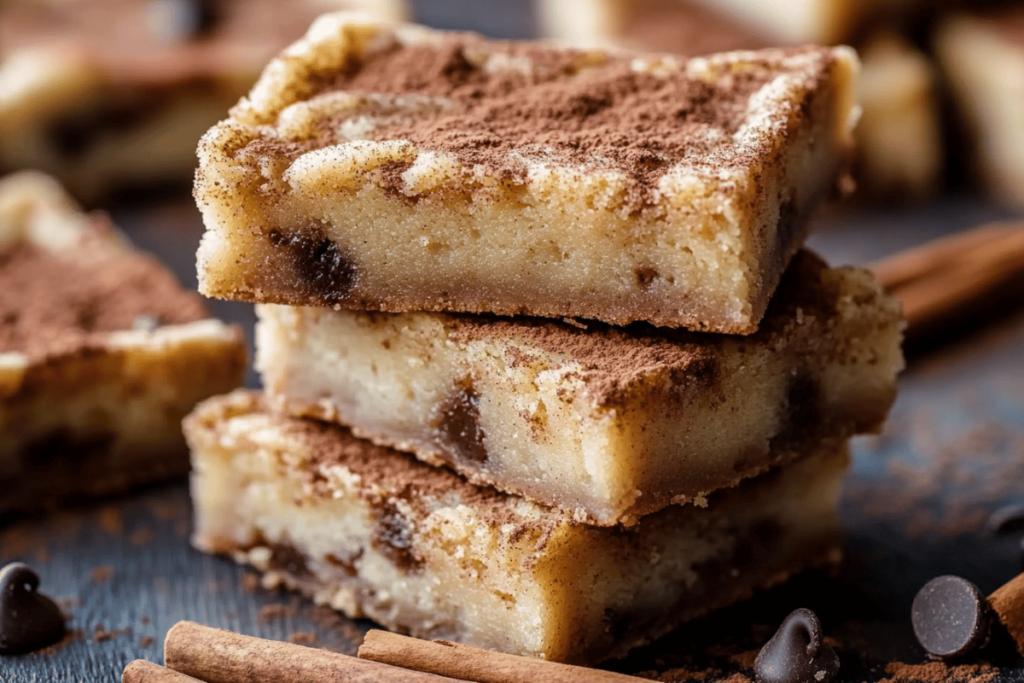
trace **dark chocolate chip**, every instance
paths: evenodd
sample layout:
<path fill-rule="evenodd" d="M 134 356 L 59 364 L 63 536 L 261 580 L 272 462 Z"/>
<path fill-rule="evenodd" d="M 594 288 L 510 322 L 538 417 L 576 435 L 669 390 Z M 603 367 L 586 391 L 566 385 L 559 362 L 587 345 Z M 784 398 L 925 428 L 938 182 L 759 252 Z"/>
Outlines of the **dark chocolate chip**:
<path fill-rule="evenodd" d="M 781 428 L 771 441 L 771 452 L 777 452 L 797 449 L 808 441 L 822 420 L 821 395 L 820 386 L 816 378 L 810 374 L 800 372 L 789 379 L 786 396 L 785 417 Z"/>
<path fill-rule="evenodd" d="M 834 651 L 824 643 L 821 625 L 817 615 L 809 609 L 801 608 L 791 613 L 784 621 L 776 633 L 758 653 L 754 665 L 755 678 L 761 683 L 826 683 L 834 678 L 839 669 L 839 660 Z"/>
<path fill-rule="evenodd" d="M 271 552 L 269 564 L 272 569 L 283 571 L 298 579 L 310 578 L 312 574 L 307 564 L 305 555 L 289 543 L 282 542 L 270 546 Z"/>
<path fill-rule="evenodd" d="M 289 250 L 294 266 L 294 271 L 301 281 L 301 288 L 305 290 L 304 294 L 311 299 L 317 299 L 330 306 L 340 305 L 349 298 L 358 281 L 358 273 L 355 265 L 341 250 L 338 245 L 328 238 L 320 226 L 315 224 L 308 227 L 305 232 L 286 234 L 276 229 L 270 230 L 268 235 L 270 242 L 276 246 Z"/>
<path fill-rule="evenodd" d="M 58 641 L 63 637 L 65 630 L 64 618 L 58 606 L 49 598 L 39 593 L 39 577 L 34 570 L 22 563 L 12 563 L 0 570 L 0 654 L 17 654 L 39 649 Z"/>
<path fill-rule="evenodd" d="M 450 395 L 442 406 L 438 430 L 442 447 L 454 459 L 484 464 L 488 458 L 488 452 L 484 441 L 485 435 L 479 423 L 479 396 L 469 381 L 465 381 L 462 386 Z"/>
<path fill-rule="evenodd" d="M 987 523 L 988 529 L 994 533 L 1006 533 L 1024 530 L 1024 503 L 1017 503 L 1003 506 L 994 511 L 990 516 Z"/>
<path fill-rule="evenodd" d="M 920 589 L 913 601 L 911 617 L 914 631 L 919 642 L 929 655 L 942 659 L 951 659 L 965 655 L 984 646 L 990 636 L 991 610 L 985 597 L 973 583 L 957 576 L 946 575 L 933 579 Z"/>
<path fill-rule="evenodd" d="M 423 565 L 423 560 L 415 551 L 412 529 L 408 521 L 393 503 L 388 502 L 381 504 L 371 542 L 373 547 L 390 560 L 401 570 L 405 572 L 414 572 L 420 570 Z"/>

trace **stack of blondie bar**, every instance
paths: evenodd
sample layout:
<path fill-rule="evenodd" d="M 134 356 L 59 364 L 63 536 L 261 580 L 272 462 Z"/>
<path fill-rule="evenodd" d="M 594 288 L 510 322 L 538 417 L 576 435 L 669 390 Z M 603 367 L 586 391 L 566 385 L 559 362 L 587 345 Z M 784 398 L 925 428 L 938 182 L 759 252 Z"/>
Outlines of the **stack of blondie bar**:
<path fill-rule="evenodd" d="M 201 143 L 196 195 L 208 229 L 199 251 L 200 288 L 210 296 L 258 302 L 257 363 L 266 388 L 207 401 L 185 423 L 193 452 L 194 544 L 256 566 L 267 585 L 286 585 L 354 616 L 367 616 L 390 628 L 553 660 L 591 663 L 618 656 L 678 625 L 837 556 L 836 502 L 851 434 L 879 429 L 894 397 L 894 376 L 901 366 L 899 309 L 864 270 L 830 268 L 802 246 L 813 210 L 840 180 L 850 151 L 856 57 L 841 47 L 730 53 L 696 59 L 494 41 L 341 15 L 322 16 L 303 39 L 270 64 L 259 83 Z"/>

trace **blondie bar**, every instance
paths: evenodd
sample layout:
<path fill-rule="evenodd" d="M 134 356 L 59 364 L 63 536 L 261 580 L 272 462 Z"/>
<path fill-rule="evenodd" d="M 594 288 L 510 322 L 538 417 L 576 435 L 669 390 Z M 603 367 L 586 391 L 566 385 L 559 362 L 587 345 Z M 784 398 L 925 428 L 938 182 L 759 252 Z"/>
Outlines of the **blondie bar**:
<path fill-rule="evenodd" d="M 321 17 L 306 36 L 269 65 L 252 93 L 202 139 L 195 192 L 207 229 L 199 251 L 200 291 L 211 296 L 262 302 L 392 311 L 450 311 L 585 317 L 622 325 L 640 319 L 659 325 L 743 334 L 754 332 L 784 269 L 807 235 L 809 214 L 833 190 L 850 153 L 850 133 L 856 114 L 853 90 L 856 56 L 847 48 L 809 48 L 730 54 L 695 59 L 489 41 L 476 36 L 363 20 L 343 13 Z"/>
<path fill-rule="evenodd" d="M 247 356 L 240 331 L 209 318 L 198 295 L 182 290 L 171 274 L 152 258 L 131 249 L 102 216 L 81 214 L 55 182 L 44 176 L 28 173 L 0 179 L 0 484 L 0 515 L 74 498 L 123 490 L 131 485 L 186 473 L 189 461 L 179 422 L 199 400 L 239 386 Z"/>
<path fill-rule="evenodd" d="M 470 484 L 448 470 L 426 466 L 410 457 L 354 438 L 345 429 L 310 420 L 287 418 L 265 408 L 256 394 L 240 392 L 204 403 L 184 423 L 193 454 L 192 490 L 196 524 L 193 542 L 201 550 L 227 554 L 262 571 L 265 587 L 287 586 L 355 617 L 368 616 L 386 627 L 424 637 L 448 639 L 506 652 L 588 665 L 619 656 L 688 620 L 740 599 L 799 570 L 836 558 L 836 502 L 847 459 L 845 444 L 816 444 L 801 460 L 709 498 L 708 507 L 672 507 L 645 518 L 630 529 L 593 527 L 575 522 L 569 514 Z"/>
<path fill-rule="evenodd" d="M 601 525 L 627 523 L 675 502 L 702 502 L 708 493 L 803 455 L 812 443 L 880 429 L 895 395 L 895 375 L 902 366 L 900 310 L 865 270 L 827 268 L 815 255 L 800 251 L 787 272 L 758 333 L 744 338 L 634 325 L 623 330 L 589 322 L 585 329 L 553 320 L 422 313 L 385 314 L 267 305 L 258 306 L 257 361 L 271 404 L 291 414 L 339 422 L 373 442 L 412 452 L 427 463 L 449 465 L 472 481 L 572 511 L 578 520 Z"/>
<path fill-rule="evenodd" d="M 857 162 L 853 169 L 859 195 L 877 199 L 919 199 L 937 191 L 943 164 L 943 144 L 940 128 L 935 71 L 928 57 L 894 34 L 881 32 L 857 43 L 863 60 L 860 93 L 862 113 L 855 132 Z M 619 46 L 694 56 L 726 51 L 755 49 L 794 42 L 793 36 L 776 33 L 771 25 L 757 25 L 723 14 L 721 9 L 704 7 L 695 0 L 542 0 L 540 4 L 542 27 L 546 36 L 577 46 Z"/>
<path fill-rule="evenodd" d="M 935 34 L 934 46 L 955 98 L 961 115 L 971 134 L 977 168 L 991 192 L 1009 204 L 1024 207 L 1024 127 L 1020 124 L 1024 118 L 1024 104 L 1020 97 L 1024 64 L 1024 9 L 1014 6 L 997 11 L 974 15 L 962 14 L 951 16 L 941 23 Z"/>
<path fill-rule="evenodd" d="M 79 197 L 90 200 L 126 185 L 174 181 L 185 184 L 194 173 L 196 141 L 254 84 L 266 62 L 285 46 L 302 35 L 316 16 L 331 9 L 364 8 L 395 19 L 403 16 L 403 0 L 299 0 L 287 3 L 271 0 L 5 0 L 0 3 L 0 172 L 35 167 L 56 176 Z"/>

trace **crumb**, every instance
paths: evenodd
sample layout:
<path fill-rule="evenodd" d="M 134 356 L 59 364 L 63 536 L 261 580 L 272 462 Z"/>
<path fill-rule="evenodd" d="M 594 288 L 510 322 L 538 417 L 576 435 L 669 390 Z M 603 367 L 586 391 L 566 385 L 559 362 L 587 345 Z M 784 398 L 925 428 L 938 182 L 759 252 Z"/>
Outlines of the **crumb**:
<path fill-rule="evenodd" d="M 131 544 L 137 547 L 142 547 L 151 543 L 154 538 L 153 530 L 146 526 L 142 526 L 135 530 L 130 537 Z"/>
<path fill-rule="evenodd" d="M 260 586 L 260 577 L 255 574 L 248 573 L 242 576 L 242 588 L 245 593 L 255 593 Z"/>
<path fill-rule="evenodd" d="M 103 584 L 110 580 L 114 573 L 114 567 L 111 565 L 106 565 L 102 566 L 98 566 L 93 569 L 91 573 L 91 579 L 94 584 L 99 585 Z"/>
<path fill-rule="evenodd" d="M 140 622 L 143 624 L 148 624 L 151 622 L 151 618 L 147 615 L 142 615 L 140 618 Z"/>
<path fill-rule="evenodd" d="M 294 644 L 307 645 L 314 645 L 318 643 L 318 639 L 316 635 L 308 632 L 301 631 L 290 634 L 289 641 Z"/>
<path fill-rule="evenodd" d="M 296 606 L 288 605 L 278 603 L 264 606 L 259 610 L 258 619 L 261 623 L 266 623 L 276 619 L 289 618 L 295 616 L 297 612 Z"/>
<path fill-rule="evenodd" d="M 744 669 L 753 669 L 755 660 L 760 650 L 755 649 L 753 650 L 749 650 L 729 656 L 729 661 L 733 664 Z"/>
<path fill-rule="evenodd" d="M 144 636 L 140 639 L 139 646 L 142 648 L 148 648 L 152 646 L 155 642 L 153 636 Z"/>
<path fill-rule="evenodd" d="M 155 577 L 153 580 L 154 587 L 163 592 L 169 590 L 170 586 L 170 582 L 166 578 L 162 577 Z"/>
<path fill-rule="evenodd" d="M 72 642 L 76 641 L 83 637 L 84 631 L 77 629 L 66 631 L 64 637 L 58 642 L 34 651 L 30 654 L 36 656 L 50 656 L 59 651 Z"/>
<path fill-rule="evenodd" d="M 365 634 L 361 631 L 348 619 L 329 607 L 325 606 L 317 606 L 310 608 L 308 615 L 311 621 L 325 630 L 338 633 L 347 641 L 348 649 L 342 653 L 354 653 L 363 642 Z"/>
<path fill-rule="evenodd" d="M 105 506 L 98 514 L 100 528 L 107 533 L 111 535 L 121 535 L 123 531 L 123 518 L 119 508 L 112 506 Z"/>
<path fill-rule="evenodd" d="M 891 677 L 883 679 L 878 683 L 993 683 L 998 677 L 998 670 L 990 664 L 972 664 L 950 665 L 937 661 L 920 664 L 908 664 L 901 662 L 894 662 L 887 665 L 885 671 Z"/>
<path fill-rule="evenodd" d="M 118 629 L 111 631 L 107 631 L 103 625 L 97 622 L 92 640 L 96 643 L 102 643 L 116 638 L 122 636 L 131 635 L 133 629 L 129 628 Z"/>

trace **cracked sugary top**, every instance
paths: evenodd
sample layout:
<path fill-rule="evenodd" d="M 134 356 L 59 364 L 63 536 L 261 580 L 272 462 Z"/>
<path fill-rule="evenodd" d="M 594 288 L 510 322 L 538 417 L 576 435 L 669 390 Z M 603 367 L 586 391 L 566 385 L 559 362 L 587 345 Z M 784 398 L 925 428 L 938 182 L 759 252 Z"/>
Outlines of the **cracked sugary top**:
<path fill-rule="evenodd" d="M 448 34 L 408 25 L 371 24 L 340 13 L 321 18 L 307 36 L 270 65 L 249 99 L 233 110 L 233 119 L 244 124 L 277 124 L 273 132 L 248 141 L 251 151 L 294 159 L 306 152 L 356 140 L 408 142 L 419 152 L 434 152 L 493 175 L 522 183 L 534 169 L 555 165 L 616 172 L 628 178 L 635 197 L 648 197 L 675 167 L 716 173 L 764 159 L 794 125 L 808 125 L 814 96 L 832 87 L 837 63 L 855 64 L 849 49 L 811 47 L 736 53 L 687 60 L 678 57 L 552 47 L 544 44 L 491 41 L 469 34 Z M 383 182 L 408 195 L 404 173 L 416 163 L 405 159 L 386 171 Z"/>

